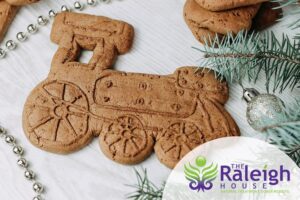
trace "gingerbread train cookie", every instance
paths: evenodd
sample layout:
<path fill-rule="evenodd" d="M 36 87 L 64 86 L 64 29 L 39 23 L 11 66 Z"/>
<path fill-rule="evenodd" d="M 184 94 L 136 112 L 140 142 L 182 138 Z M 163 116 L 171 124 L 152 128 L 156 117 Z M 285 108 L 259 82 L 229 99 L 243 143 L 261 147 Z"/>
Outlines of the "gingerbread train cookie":
<path fill-rule="evenodd" d="M 0 0 L 0 40 L 1 42 L 3 38 L 8 29 L 8 28 L 13 20 L 19 9 L 19 5 L 20 6 L 36 2 L 39 0 Z"/>
<path fill-rule="evenodd" d="M 100 148 L 107 157 L 119 163 L 128 164 L 135 164 L 144 160 L 154 151 L 161 162 L 172 169 L 180 159 L 194 148 L 210 140 L 222 137 L 239 135 L 238 127 L 223 106 L 228 98 L 228 88 L 226 82 L 217 81 L 213 72 L 192 67 L 180 67 L 172 75 L 158 75 L 131 73 L 123 72 L 110 69 L 118 54 L 124 54 L 129 51 L 133 41 L 134 31 L 132 26 L 124 22 L 102 17 L 71 13 L 61 13 L 55 19 L 51 35 L 51 40 L 58 44 L 59 48 L 53 59 L 51 70 L 47 78 L 33 89 L 25 104 L 23 114 L 23 125 L 26 136 L 36 146 L 47 151 L 58 153 L 70 153 L 86 146 L 95 137 L 99 137 Z M 93 56 L 88 64 L 78 63 L 77 59 L 81 49 L 88 49 L 94 52 Z"/>

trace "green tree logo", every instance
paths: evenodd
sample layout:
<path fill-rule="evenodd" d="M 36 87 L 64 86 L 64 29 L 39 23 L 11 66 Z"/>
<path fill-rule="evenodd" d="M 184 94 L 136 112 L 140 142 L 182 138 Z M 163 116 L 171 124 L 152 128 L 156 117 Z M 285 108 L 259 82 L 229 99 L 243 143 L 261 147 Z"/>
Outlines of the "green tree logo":
<path fill-rule="evenodd" d="M 195 166 L 194 166 L 189 163 L 184 165 L 184 170 L 185 176 L 188 181 L 190 181 L 189 185 L 190 189 L 200 191 L 201 189 L 204 193 L 205 191 L 206 190 L 210 190 L 213 186 L 213 185 L 212 181 L 216 179 L 218 172 L 218 165 L 211 163 L 208 167 L 207 164 L 206 157 L 200 156 L 196 158 L 195 162 Z"/>

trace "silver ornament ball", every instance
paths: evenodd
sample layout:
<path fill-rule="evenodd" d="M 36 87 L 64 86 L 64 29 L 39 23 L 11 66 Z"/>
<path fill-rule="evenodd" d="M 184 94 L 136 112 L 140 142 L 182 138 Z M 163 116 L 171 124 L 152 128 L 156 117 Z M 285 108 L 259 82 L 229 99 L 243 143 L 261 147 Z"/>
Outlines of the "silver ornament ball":
<path fill-rule="evenodd" d="M 5 137 L 5 141 L 6 143 L 11 145 L 15 143 L 15 138 L 13 136 L 9 135 L 8 135 Z"/>
<path fill-rule="evenodd" d="M 100 2 L 105 3 L 109 3 L 111 1 L 109 0 L 99 0 Z"/>
<path fill-rule="evenodd" d="M 44 26 L 48 23 L 48 19 L 43 16 L 39 16 L 37 20 L 37 22 L 40 26 Z"/>
<path fill-rule="evenodd" d="M 90 6 L 95 6 L 97 3 L 97 1 L 95 0 L 87 0 L 87 4 Z"/>
<path fill-rule="evenodd" d="M 4 58 L 6 54 L 5 50 L 1 48 L 0 49 L 0 59 Z"/>
<path fill-rule="evenodd" d="M 22 147 L 20 146 L 14 146 L 13 148 L 13 152 L 17 155 L 23 155 L 24 151 Z"/>
<path fill-rule="evenodd" d="M 29 25 L 28 25 L 27 29 L 28 33 L 33 34 L 37 32 L 38 28 L 35 26 L 37 25 L 31 24 Z"/>
<path fill-rule="evenodd" d="M 75 1 L 74 3 L 74 7 L 75 9 L 80 11 L 81 9 L 82 11 L 83 7 L 79 1 Z"/>
<path fill-rule="evenodd" d="M 43 200 L 41 196 L 39 195 L 38 195 L 34 197 L 33 200 Z"/>
<path fill-rule="evenodd" d="M 19 158 L 17 162 L 18 166 L 19 166 L 23 168 L 24 168 L 28 167 L 28 163 L 26 159 L 22 158 L 20 158 L 20 160 Z"/>
<path fill-rule="evenodd" d="M 9 50 L 14 50 L 16 48 L 17 44 L 12 40 L 8 40 L 6 43 L 6 48 Z"/>
<path fill-rule="evenodd" d="M 26 170 L 24 173 L 25 178 L 28 180 L 33 180 L 35 177 L 35 175 L 33 171 L 31 170 Z"/>
<path fill-rule="evenodd" d="M 20 32 L 18 33 L 17 33 L 16 37 L 18 41 L 22 42 L 26 40 L 27 38 L 25 33 L 24 32 Z"/>
<path fill-rule="evenodd" d="M 5 136 L 7 132 L 6 129 L 5 129 L 2 127 L 0 127 L 0 137 L 1 137 Z"/>
<path fill-rule="evenodd" d="M 44 189 L 42 185 L 40 183 L 36 182 L 33 184 L 33 188 L 34 192 L 38 193 L 42 193 Z"/>
<path fill-rule="evenodd" d="M 247 119 L 248 122 L 251 127 L 256 130 L 262 132 L 271 127 L 277 125 L 277 124 L 286 122 L 286 117 L 285 108 L 284 104 L 282 100 L 276 96 L 271 94 L 260 94 L 256 91 L 253 91 L 253 89 L 245 89 L 249 91 L 244 92 L 244 99 L 248 102 L 246 115 Z M 246 97 L 245 99 L 245 93 L 249 93 L 250 92 L 251 97 L 247 99 Z"/>
<path fill-rule="evenodd" d="M 50 18 L 54 18 L 57 14 L 54 10 L 51 9 L 48 14 Z"/>
<path fill-rule="evenodd" d="M 63 12 L 68 12 L 69 10 L 69 9 L 66 5 L 62 5 L 61 10 Z"/>

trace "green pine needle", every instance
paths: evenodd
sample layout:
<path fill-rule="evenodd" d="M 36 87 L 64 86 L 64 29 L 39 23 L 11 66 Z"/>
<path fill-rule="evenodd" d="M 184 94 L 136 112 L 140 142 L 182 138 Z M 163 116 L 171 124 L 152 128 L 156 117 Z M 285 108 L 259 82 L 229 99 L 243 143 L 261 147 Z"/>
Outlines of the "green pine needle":
<path fill-rule="evenodd" d="M 135 191 L 131 193 L 127 196 L 127 199 L 138 200 L 161 200 L 163 195 L 164 185 L 160 187 L 155 186 L 149 179 L 147 174 L 147 170 L 146 169 L 142 169 L 143 172 L 141 173 L 137 170 L 135 168 L 135 172 L 137 179 L 137 184 L 133 185 L 126 185 L 133 188 L 135 188 Z"/>
<path fill-rule="evenodd" d="M 273 2 L 278 3 L 281 5 L 273 9 L 277 9 L 287 7 L 289 6 L 291 8 L 287 14 L 287 16 L 296 15 L 296 14 L 300 14 L 300 2 L 297 0 L 270 0 Z M 294 30 L 300 28 L 300 19 L 294 21 L 293 22 L 288 24 L 288 27 Z M 300 39 L 300 34 L 296 34 L 295 39 Z M 281 21 L 287 18 L 285 17 L 281 19 Z"/>
<path fill-rule="evenodd" d="M 269 142 L 277 146 L 295 161 L 295 162 L 300 168 L 300 99 L 298 99 L 295 104 L 291 106 L 292 107 L 286 109 L 286 122 L 281 124 L 277 124 L 277 125 L 267 129 L 266 131 L 268 135 Z"/>
<path fill-rule="evenodd" d="M 246 79 L 251 82 L 256 82 L 259 76 L 259 74 L 264 73 L 266 78 L 266 89 L 269 91 L 271 87 L 274 93 L 276 89 L 281 92 L 288 88 L 293 89 L 299 86 L 300 68 L 300 40 L 295 40 L 291 41 L 288 36 L 283 35 L 281 41 L 276 37 L 273 32 L 268 32 L 264 34 L 250 33 L 241 31 L 235 36 L 229 34 L 222 39 L 216 38 L 209 41 L 201 49 L 195 48 L 205 54 L 200 64 L 202 66 L 207 66 L 213 69 L 223 76 L 229 83 L 240 82 Z M 210 46 L 207 44 L 213 44 Z"/>

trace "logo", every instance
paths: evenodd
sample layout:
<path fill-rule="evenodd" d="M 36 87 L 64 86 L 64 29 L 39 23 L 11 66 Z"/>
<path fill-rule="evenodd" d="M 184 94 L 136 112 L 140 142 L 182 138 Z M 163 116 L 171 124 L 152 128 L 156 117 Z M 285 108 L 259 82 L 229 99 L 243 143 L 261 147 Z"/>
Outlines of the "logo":
<path fill-rule="evenodd" d="M 189 185 L 190 189 L 205 192 L 205 190 L 209 190 L 213 188 L 213 184 L 212 182 L 216 179 L 218 172 L 218 166 L 213 163 L 207 166 L 207 162 L 205 157 L 201 156 L 200 156 L 196 158 L 195 162 L 195 166 L 189 163 L 188 166 L 186 163 L 184 166 L 184 173 L 187 180 L 190 181 Z"/>
<path fill-rule="evenodd" d="M 275 146 L 254 138 L 244 137 L 224 137 L 204 143 L 194 149 L 184 157 L 181 160 L 175 167 L 169 176 L 164 188 L 162 200 L 214 200 L 218 199 L 227 200 L 231 200 L 235 199 L 242 200 L 300 200 L 300 194 L 299 190 L 300 182 L 300 169 L 292 159 L 282 151 Z"/>
<path fill-rule="evenodd" d="M 205 192 L 207 190 L 211 190 L 213 186 L 213 182 L 219 174 L 219 182 L 215 185 L 219 185 L 219 190 L 229 192 L 240 190 L 255 190 L 259 188 L 267 191 L 271 189 L 270 186 L 275 186 L 284 181 L 290 182 L 291 178 L 291 172 L 282 165 L 280 165 L 278 169 L 268 169 L 268 166 L 266 165 L 262 168 L 251 168 L 249 165 L 241 163 L 237 164 L 233 163 L 229 165 L 219 165 L 212 163 L 208 166 L 206 158 L 202 156 L 198 156 L 195 160 L 195 166 L 189 163 L 184 165 L 184 171 L 185 177 L 189 182 L 189 188 L 193 190 Z M 261 183 L 259 187 L 257 182 Z"/>

